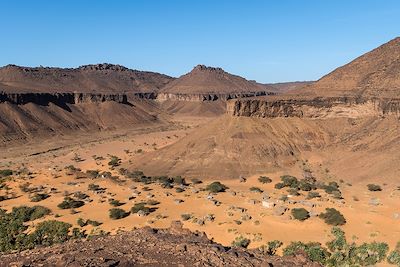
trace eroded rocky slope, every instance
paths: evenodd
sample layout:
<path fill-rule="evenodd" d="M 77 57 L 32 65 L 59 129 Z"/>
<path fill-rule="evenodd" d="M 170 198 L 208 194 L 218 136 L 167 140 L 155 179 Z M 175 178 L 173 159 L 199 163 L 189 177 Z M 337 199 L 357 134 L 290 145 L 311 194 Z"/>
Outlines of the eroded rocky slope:
<path fill-rule="evenodd" d="M 263 255 L 260 251 L 226 247 L 214 242 L 210 241 L 204 233 L 193 233 L 188 230 L 182 229 L 181 224 L 175 222 L 175 226 L 170 229 L 160 230 L 145 228 L 112 236 L 96 237 L 90 240 L 78 240 L 46 248 L 42 248 L 11 254 L 0 255 L 1 266 L 277 266 L 293 266 L 321 266 L 308 260 L 301 251 L 294 257 L 283 257 Z"/>
<path fill-rule="evenodd" d="M 10 65 L 0 68 L 0 91 L 11 93 L 31 93 L 35 92 L 48 93 L 58 93 L 77 92 L 82 93 L 86 92 L 103 93 L 123 93 L 146 92 L 156 92 L 174 78 L 158 73 L 134 70 L 118 65 L 103 63 L 105 64 L 86 65 L 75 68 L 31 67 L 25 67 Z"/>

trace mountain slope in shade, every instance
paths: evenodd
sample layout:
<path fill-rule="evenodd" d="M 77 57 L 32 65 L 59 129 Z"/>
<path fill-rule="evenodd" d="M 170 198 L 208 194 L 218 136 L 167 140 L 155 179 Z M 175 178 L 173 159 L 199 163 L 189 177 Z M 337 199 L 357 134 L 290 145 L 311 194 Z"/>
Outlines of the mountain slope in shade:
<path fill-rule="evenodd" d="M 113 92 L 127 92 L 155 92 L 164 86 L 174 78 L 158 73 L 132 70 L 122 66 L 104 63 L 105 64 L 86 65 L 76 68 L 24 67 L 10 65 L 0 68 L 0 91 L 13 93 L 28 92 L 104 92 L 110 93 Z"/>
<path fill-rule="evenodd" d="M 228 73 L 220 68 L 209 67 L 202 65 L 197 65 L 192 71 L 167 84 L 161 91 L 165 93 L 190 94 L 213 93 L 221 94 L 228 93 L 258 92 L 259 91 L 273 91 L 270 87 L 265 85 L 259 84 L 254 81 L 247 80 L 239 76 Z"/>
<path fill-rule="evenodd" d="M 400 96 L 400 36 L 379 47 L 357 58 L 351 62 L 335 70 L 309 86 L 300 90 L 293 92 L 301 95 L 320 96 L 324 97 L 335 96 L 378 97 L 387 98 L 396 98 Z"/>

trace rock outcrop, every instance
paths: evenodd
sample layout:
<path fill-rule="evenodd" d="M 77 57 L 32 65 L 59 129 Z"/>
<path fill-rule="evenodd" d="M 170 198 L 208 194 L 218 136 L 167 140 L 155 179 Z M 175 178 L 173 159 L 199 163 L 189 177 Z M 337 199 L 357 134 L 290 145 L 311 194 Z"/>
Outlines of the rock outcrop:
<path fill-rule="evenodd" d="M 48 105 L 49 103 L 60 104 L 64 105 L 67 104 L 92 103 L 99 103 L 108 101 L 112 101 L 123 104 L 128 104 L 128 99 L 126 94 L 104 93 L 0 93 L 0 103 L 7 102 L 18 105 L 22 105 L 30 103 L 41 105 Z"/>
<path fill-rule="evenodd" d="M 156 92 L 162 88 L 174 78 L 161 74 L 153 72 L 141 71 L 129 69 L 123 66 L 104 63 L 105 64 L 86 65 L 74 68 L 36 67 L 24 67 L 13 65 L 8 65 L 0 68 L 0 90 L 9 93 L 30 93 L 34 92 L 65 93 L 76 92 L 89 93 L 134 93 L 138 92 L 143 93 Z"/>
<path fill-rule="evenodd" d="M 191 94 L 173 93 L 157 93 L 157 100 L 160 101 L 172 100 L 175 101 L 215 101 L 219 100 L 226 101 L 232 99 L 248 97 L 253 97 L 270 95 L 273 93 L 266 91 L 259 91 L 255 92 L 251 92 L 231 93 L 195 93 Z"/>
<path fill-rule="evenodd" d="M 196 65 L 192 71 L 167 84 L 160 92 L 168 94 L 188 95 L 197 94 L 209 95 L 240 94 L 244 94 L 254 92 L 271 92 L 275 90 L 267 85 L 263 85 L 256 82 L 247 80 L 239 76 L 231 74 L 220 68 L 210 67 L 202 65 Z"/>
<path fill-rule="evenodd" d="M 310 261 L 300 250 L 296 256 L 283 257 L 263 255 L 260 251 L 239 248 L 225 247 L 208 239 L 204 233 L 194 233 L 176 226 L 170 229 L 152 229 L 148 227 L 112 236 L 103 236 L 85 240 L 76 240 L 45 248 L 40 248 L 18 253 L 0 255 L 1 266 L 10 266 L 282 266 L 301 267 L 322 266 L 317 263 Z"/>
<path fill-rule="evenodd" d="M 391 115 L 400 116 L 400 99 L 381 99 L 373 98 L 367 99 L 351 97 L 337 97 L 327 98 L 320 97 L 316 98 L 286 98 L 281 99 L 273 98 L 259 98 L 239 99 L 228 101 L 227 106 L 227 113 L 234 116 L 257 117 L 267 118 L 282 117 L 330 118 L 333 117 L 349 117 L 351 118 L 365 116 L 380 116 Z"/>

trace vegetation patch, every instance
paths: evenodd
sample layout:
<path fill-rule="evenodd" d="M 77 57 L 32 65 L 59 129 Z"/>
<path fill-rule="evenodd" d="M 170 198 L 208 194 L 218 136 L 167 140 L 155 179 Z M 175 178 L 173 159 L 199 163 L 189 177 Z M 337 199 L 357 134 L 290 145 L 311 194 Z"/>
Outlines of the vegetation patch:
<path fill-rule="evenodd" d="M 344 225 L 346 222 L 345 217 L 337 210 L 333 208 L 326 208 L 326 212 L 319 215 L 320 218 L 324 220 L 327 224 L 335 226 Z"/>
<path fill-rule="evenodd" d="M 130 213 L 131 212 L 126 212 L 126 211 L 120 208 L 113 208 L 109 210 L 109 217 L 114 220 L 121 219 L 127 217 Z"/>
<path fill-rule="evenodd" d="M 218 181 L 212 183 L 208 185 L 207 184 L 206 190 L 211 192 L 212 193 L 226 192 L 225 191 L 227 188 L 228 190 L 228 187 Z"/>
<path fill-rule="evenodd" d="M 264 184 L 271 183 L 272 181 L 272 179 L 266 176 L 260 176 L 258 179 L 259 182 Z"/>
<path fill-rule="evenodd" d="M 368 184 L 367 187 L 369 191 L 382 191 L 382 190 L 381 186 L 374 184 Z"/>
<path fill-rule="evenodd" d="M 65 197 L 63 201 L 59 204 L 56 206 L 59 207 L 61 209 L 70 209 L 82 207 L 84 204 L 84 202 L 80 200 L 76 200 L 70 197 Z"/>
<path fill-rule="evenodd" d="M 309 213 L 306 209 L 302 208 L 293 208 L 291 211 L 291 213 L 294 219 L 301 221 L 303 221 L 309 218 L 310 217 Z"/>
<path fill-rule="evenodd" d="M 246 238 L 242 236 L 238 236 L 238 238 L 237 236 L 233 242 L 232 241 L 232 246 L 234 247 L 238 247 L 247 248 L 250 243 L 250 239 Z"/>

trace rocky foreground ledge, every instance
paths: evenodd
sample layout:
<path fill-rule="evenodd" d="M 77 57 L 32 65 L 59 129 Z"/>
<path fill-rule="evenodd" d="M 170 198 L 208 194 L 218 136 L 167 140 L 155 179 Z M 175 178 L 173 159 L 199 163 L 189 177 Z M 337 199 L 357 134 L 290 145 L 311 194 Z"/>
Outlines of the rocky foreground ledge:
<path fill-rule="evenodd" d="M 204 233 L 194 233 L 182 228 L 181 222 L 176 222 L 168 229 L 153 229 L 148 227 L 111 236 L 94 237 L 90 239 L 74 240 L 61 244 L 49 247 L 35 249 L 16 253 L 0 255 L 0 266 L 321 266 L 310 261 L 301 251 L 296 257 L 283 257 L 263 255 L 260 251 L 237 248 L 225 247 L 208 239 Z"/>

